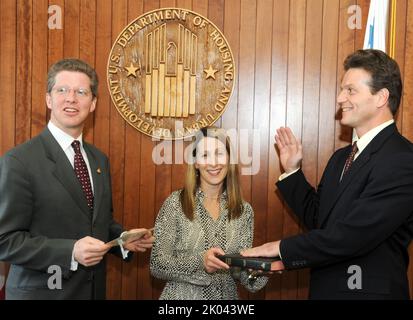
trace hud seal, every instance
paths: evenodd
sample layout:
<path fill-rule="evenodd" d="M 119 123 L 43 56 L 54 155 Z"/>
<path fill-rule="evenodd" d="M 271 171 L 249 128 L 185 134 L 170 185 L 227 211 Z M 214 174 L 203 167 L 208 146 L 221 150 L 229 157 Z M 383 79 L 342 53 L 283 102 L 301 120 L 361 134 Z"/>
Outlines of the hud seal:
<path fill-rule="evenodd" d="M 180 139 L 192 135 L 196 130 L 213 124 L 224 112 L 233 90 L 235 75 L 235 66 L 232 52 L 227 41 L 219 29 L 208 19 L 190 10 L 178 8 L 163 8 L 146 13 L 132 21 L 118 36 L 109 55 L 107 74 L 108 84 L 112 100 L 119 113 L 129 124 L 141 132 L 158 139 Z"/>

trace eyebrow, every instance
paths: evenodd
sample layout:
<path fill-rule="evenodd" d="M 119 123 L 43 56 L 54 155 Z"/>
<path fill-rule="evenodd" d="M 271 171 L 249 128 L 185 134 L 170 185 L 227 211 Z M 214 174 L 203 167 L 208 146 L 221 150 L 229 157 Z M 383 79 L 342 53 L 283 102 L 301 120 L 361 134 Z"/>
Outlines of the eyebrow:
<path fill-rule="evenodd" d="M 348 84 L 347 84 L 343 86 L 340 86 L 340 89 L 346 89 L 350 87 L 355 88 L 354 84 L 352 83 Z"/>

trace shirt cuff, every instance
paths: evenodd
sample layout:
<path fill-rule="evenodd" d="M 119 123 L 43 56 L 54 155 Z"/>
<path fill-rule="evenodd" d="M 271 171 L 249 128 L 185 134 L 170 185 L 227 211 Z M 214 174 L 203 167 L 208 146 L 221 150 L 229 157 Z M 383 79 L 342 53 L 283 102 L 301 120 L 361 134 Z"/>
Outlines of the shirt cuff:
<path fill-rule="evenodd" d="M 126 249 L 124 249 L 123 244 L 123 243 L 120 239 L 119 243 L 118 241 L 122 255 L 123 259 L 126 259 L 128 256 L 128 254 L 130 251 Z M 120 237 L 122 237 L 124 233 L 128 232 L 126 231 L 125 231 L 121 233 Z"/>
<path fill-rule="evenodd" d="M 279 256 L 282 262 L 281 246 L 281 242 L 280 240 L 279 247 Z"/>
<path fill-rule="evenodd" d="M 78 267 L 78 263 L 74 258 L 74 248 L 72 252 L 71 263 L 70 270 L 73 271 L 77 271 Z"/>
<path fill-rule="evenodd" d="M 300 170 L 300 168 L 297 169 L 289 173 L 285 173 L 281 174 L 278 180 L 279 181 L 281 181 L 286 178 Z"/>
<path fill-rule="evenodd" d="M 128 256 L 128 254 L 130 251 L 126 249 L 125 250 L 122 244 L 119 244 L 123 259 L 126 259 Z"/>

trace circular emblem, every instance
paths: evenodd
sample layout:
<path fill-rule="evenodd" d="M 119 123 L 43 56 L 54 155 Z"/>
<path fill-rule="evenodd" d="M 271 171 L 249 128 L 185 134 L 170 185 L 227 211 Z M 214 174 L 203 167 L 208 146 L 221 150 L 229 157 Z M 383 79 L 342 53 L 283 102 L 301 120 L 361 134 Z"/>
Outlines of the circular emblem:
<path fill-rule="evenodd" d="M 208 19 L 192 11 L 179 8 L 163 8 L 146 13 L 132 21 L 118 36 L 111 50 L 108 62 L 107 77 L 111 98 L 116 108 L 123 118 L 132 126 L 143 133 L 159 139 L 178 139 L 190 136 L 199 129 L 213 124 L 223 113 L 229 101 L 233 88 L 235 76 L 235 66 L 232 52 L 227 41 L 219 29 Z"/>

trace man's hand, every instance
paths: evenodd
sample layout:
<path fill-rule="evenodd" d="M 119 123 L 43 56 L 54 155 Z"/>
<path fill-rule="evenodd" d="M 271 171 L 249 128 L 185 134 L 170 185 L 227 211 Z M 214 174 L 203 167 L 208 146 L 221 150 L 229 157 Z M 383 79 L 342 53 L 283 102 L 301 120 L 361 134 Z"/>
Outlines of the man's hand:
<path fill-rule="evenodd" d="M 283 168 L 286 173 L 292 172 L 300 167 L 303 156 L 302 149 L 302 144 L 295 137 L 290 128 L 286 127 L 287 128 L 280 127 L 277 131 L 277 135 L 275 136 L 276 144 L 279 150 L 280 156 L 280 161 Z"/>
<path fill-rule="evenodd" d="M 279 246 L 280 248 L 280 240 L 277 241 L 271 242 L 270 242 L 263 244 L 263 245 L 247 249 L 241 251 L 241 255 L 247 257 L 276 257 L 280 255 Z M 272 270 L 271 274 L 274 271 L 282 274 L 282 270 L 285 270 L 285 266 L 281 260 L 280 261 L 276 261 L 272 263 Z"/>
<path fill-rule="evenodd" d="M 263 244 L 263 245 L 251 248 L 241 251 L 241 255 L 247 257 L 275 257 L 279 256 L 279 248 L 280 240 L 278 241 L 270 242 Z"/>
<path fill-rule="evenodd" d="M 84 266 L 89 267 L 98 264 L 102 260 L 104 256 L 110 248 L 110 247 L 103 242 L 93 237 L 87 236 L 75 242 L 74 249 L 73 248 L 74 259 L 79 263 Z"/>
<path fill-rule="evenodd" d="M 151 248 L 155 239 L 150 230 L 147 230 L 147 233 L 142 237 L 138 239 L 133 240 L 129 242 L 124 243 L 123 246 L 126 249 L 133 252 L 145 252 L 146 250 Z M 140 232 L 146 230 L 142 228 L 140 229 L 134 229 L 127 231 L 130 232 Z"/>
<path fill-rule="evenodd" d="M 229 266 L 218 258 L 217 259 L 217 255 L 225 255 L 224 251 L 220 248 L 214 247 L 205 252 L 203 262 L 204 260 L 204 267 L 207 273 L 211 273 L 215 272 L 220 269 L 229 269 Z"/>

